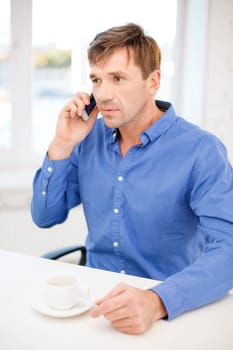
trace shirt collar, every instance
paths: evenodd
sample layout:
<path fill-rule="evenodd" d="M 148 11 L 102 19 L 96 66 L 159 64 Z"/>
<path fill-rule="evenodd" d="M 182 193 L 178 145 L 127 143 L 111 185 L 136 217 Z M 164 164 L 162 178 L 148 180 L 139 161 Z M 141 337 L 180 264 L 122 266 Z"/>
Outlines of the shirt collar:
<path fill-rule="evenodd" d="M 160 119 L 159 119 L 146 130 L 141 134 L 141 140 L 143 145 L 147 144 L 149 142 L 153 142 L 156 140 L 163 134 L 168 130 L 175 121 L 177 117 L 173 108 L 172 104 L 168 102 L 156 100 L 156 104 L 159 109 L 164 113 L 161 117 Z"/>
<path fill-rule="evenodd" d="M 171 103 L 164 101 L 156 100 L 156 104 L 159 109 L 164 113 L 160 119 L 158 120 L 146 130 L 142 133 L 140 138 L 143 146 L 150 142 L 154 142 L 157 139 L 164 133 L 167 131 L 177 118 L 175 112 Z M 109 142 L 113 144 L 114 143 L 116 142 L 118 134 L 118 130 L 116 129 L 109 129 Z"/>

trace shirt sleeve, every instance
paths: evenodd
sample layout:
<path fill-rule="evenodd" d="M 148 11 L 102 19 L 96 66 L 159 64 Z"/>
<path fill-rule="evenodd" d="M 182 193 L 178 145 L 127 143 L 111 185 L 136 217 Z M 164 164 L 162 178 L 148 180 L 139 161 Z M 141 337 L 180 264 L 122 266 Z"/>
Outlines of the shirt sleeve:
<path fill-rule="evenodd" d="M 214 136 L 207 139 L 201 149 L 199 158 L 194 168 L 190 194 L 190 206 L 199 219 L 197 235 L 202 237 L 204 247 L 202 255 L 190 265 L 183 270 L 169 277 L 164 281 L 151 289 L 161 297 L 168 313 L 168 319 L 172 319 L 177 316 L 185 312 L 199 307 L 212 302 L 224 296 L 233 286 L 233 173 L 231 165 L 228 161 L 226 151 L 224 145 Z"/>
<path fill-rule="evenodd" d="M 67 217 L 69 210 L 80 203 L 78 180 L 78 167 L 77 162 L 74 161 L 75 153 L 73 153 L 71 157 L 63 160 L 50 160 L 46 154 L 41 168 L 36 173 L 33 183 L 33 194 L 31 204 L 31 212 L 33 220 L 39 227 L 49 227 L 64 222 Z"/>

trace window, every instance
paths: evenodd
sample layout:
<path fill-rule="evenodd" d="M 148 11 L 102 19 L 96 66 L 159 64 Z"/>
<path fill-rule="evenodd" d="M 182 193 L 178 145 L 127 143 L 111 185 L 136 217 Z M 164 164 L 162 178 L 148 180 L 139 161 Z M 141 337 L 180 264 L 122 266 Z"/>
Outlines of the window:
<path fill-rule="evenodd" d="M 59 1 L 33 0 L 33 45 L 35 73 L 34 78 L 34 88 L 33 129 L 33 151 L 39 154 L 44 153 L 53 134 L 58 113 L 66 101 L 77 91 L 89 91 L 88 65 L 86 57 L 86 49 L 95 34 L 112 26 L 130 22 L 140 23 L 150 35 L 155 37 L 162 49 L 163 55 L 163 77 L 160 95 L 170 100 L 171 94 L 171 80 L 173 72 L 173 46 L 176 30 L 176 1 L 172 0 L 145 0 L 142 7 L 140 2 L 135 2 L 132 9 L 132 3 L 124 0 L 119 0 L 113 11 L 108 12 L 107 16 L 103 15 L 103 9 L 111 7 L 109 0 L 104 0 L 83 2 L 81 7 L 75 0 L 68 0 Z"/>
<path fill-rule="evenodd" d="M 86 57 L 86 49 L 95 34 L 112 26 L 119 25 L 129 22 L 135 22 L 141 24 L 149 34 L 155 38 L 162 50 L 163 59 L 162 70 L 162 83 L 158 97 L 170 100 L 172 96 L 172 78 L 174 69 L 173 52 L 173 47 L 176 31 L 176 0 L 144 0 L 143 7 L 139 1 L 133 3 L 123 0 L 118 0 L 117 5 L 112 4 L 107 0 L 90 0 L 81 4 L 75 0 L 20 0 L 8 0 L 0 3 L 0 77 L 1 81 L 0 100 L 1 117 L 0 122 L 0 154 L 2 164 L 33 167 L 39 165 L 43 156 L 54 133 L 57 116 L 66 101 L 71 97 L 74 92 L 82 90 L 89 91 L 90 87 L 88 63 Z M 104 16 L 104 8 L 108 8 L 108 15 Z M 12 7 L 10 21 L 10 2 Z"/>

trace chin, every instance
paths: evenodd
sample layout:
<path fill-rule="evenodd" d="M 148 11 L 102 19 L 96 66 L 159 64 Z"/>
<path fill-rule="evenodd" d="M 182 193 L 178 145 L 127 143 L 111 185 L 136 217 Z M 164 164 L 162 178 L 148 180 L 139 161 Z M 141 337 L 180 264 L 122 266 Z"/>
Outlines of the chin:
<path fill-rule="evenodd" d="M 119 123 L 115 122 L 117 121 L 111 120 L 109 118 L 103 117 L 104 122 L 107 127 L 112 128 L 119 128 Z"/>

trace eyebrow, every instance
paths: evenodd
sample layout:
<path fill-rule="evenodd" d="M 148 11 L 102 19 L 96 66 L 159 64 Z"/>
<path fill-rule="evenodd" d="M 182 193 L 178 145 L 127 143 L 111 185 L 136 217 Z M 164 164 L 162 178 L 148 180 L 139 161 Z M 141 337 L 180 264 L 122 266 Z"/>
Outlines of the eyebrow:
<path fill-rule="evenodd" d="M 120 75 L 127 76 L 127 74 L 125 72 L 121 71 L 115 71 L 113 72 L 107 73 L 107 75 L 114 76 Z M 92 73 L 89 75 L 90 79 L 96 78 L 98 75 L 97 75 L 93 73 Z"/>

